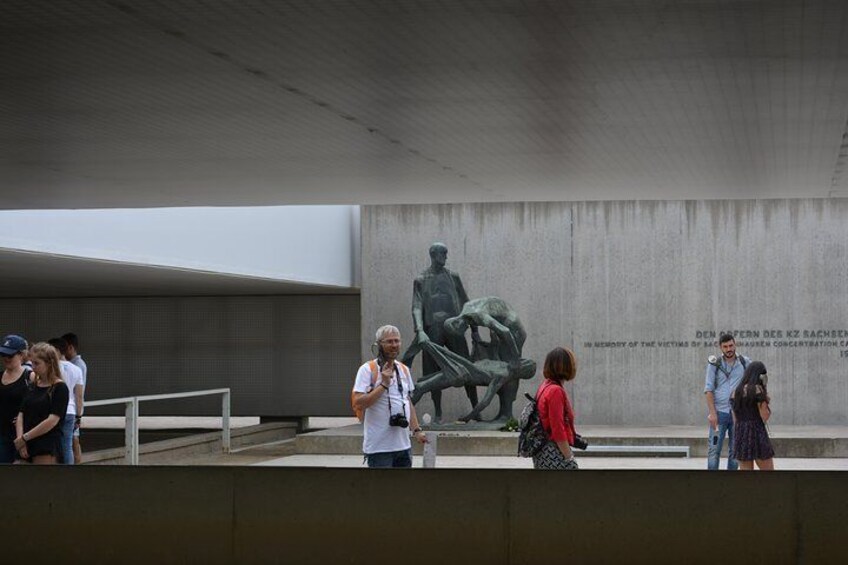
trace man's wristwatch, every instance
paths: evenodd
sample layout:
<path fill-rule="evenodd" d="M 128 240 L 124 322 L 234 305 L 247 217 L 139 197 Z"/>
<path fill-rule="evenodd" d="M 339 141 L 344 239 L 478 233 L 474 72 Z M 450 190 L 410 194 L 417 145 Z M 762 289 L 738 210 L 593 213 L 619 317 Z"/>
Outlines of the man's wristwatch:
<path fill-rule="evenodd" d="M 414 434 L 416 434 L 420 432 L 423 432 L 422 428 L 418 427 L 411 432 Z"/>

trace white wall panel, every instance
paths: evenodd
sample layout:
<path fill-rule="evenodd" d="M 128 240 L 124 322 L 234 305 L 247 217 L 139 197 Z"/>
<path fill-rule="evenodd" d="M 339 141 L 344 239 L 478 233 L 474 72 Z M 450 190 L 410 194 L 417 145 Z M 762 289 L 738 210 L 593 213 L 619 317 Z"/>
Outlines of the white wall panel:
<path fill-rule="evenodd" d="M 358 287 L 358 260 L 359 208 L 355 206 L 279 206 L 269 207 L 121 209 L 103 210 L 33 210 L 0 212 L 0 248 L 145 265 L 160 266 L 340 287 Z"/>

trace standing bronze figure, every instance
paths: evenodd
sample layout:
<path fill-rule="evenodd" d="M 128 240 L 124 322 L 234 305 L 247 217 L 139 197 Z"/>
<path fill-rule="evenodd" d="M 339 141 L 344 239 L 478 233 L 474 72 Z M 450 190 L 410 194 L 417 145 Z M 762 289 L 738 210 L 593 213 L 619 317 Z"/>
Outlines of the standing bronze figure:
<path fill-rule="evenodd" d="M 402 357 L 402 362 L 409 366 L 424 344 L 431 341 L 466 359 L 470 359 L 468 348 L 464 335 L 449 334 L 445 331 L 444 322 L 448 319 L 459 315 L 468 298 L 459 275 L 446 268 L 448 249 L 444 244 L 438 242 L 431 245 L 429 252 L 432 264 L 415 279 L 413 289 L 412 313 L 415 335 L 413 341 Z M 425 382 L 441 369 L 427 351 L 422 352 L 422 376 L 419 382 Z M 431 390 L 434 406 L 436 423 L 441 422 L 442 415 L 441 398 L 441 390 Z M 478 404 L 476 387 L 470 384 L 464 387 L 473 408 Z M 475 334 L 474 339 L 480 339 Z"/>

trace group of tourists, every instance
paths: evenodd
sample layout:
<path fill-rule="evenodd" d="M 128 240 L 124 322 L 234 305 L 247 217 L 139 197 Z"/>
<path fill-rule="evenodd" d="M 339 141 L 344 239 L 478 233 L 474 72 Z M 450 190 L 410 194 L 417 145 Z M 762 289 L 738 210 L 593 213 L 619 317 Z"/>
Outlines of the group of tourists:
<path fill-rule="evenodd" d="M 412 318 L 415 337 L 401 356 L 401 336 L 396 326 L 386 325 L 378 329 L 372 348 L 377 358 L 360 366 L 351 395 L 352 406 L 364 425 L 363 451 L 369 467 L 411 467 L 411 443 L 407 427 L 418 442 L 428 441 L 419 424 L 414 405 L 426 392 L 432 395 L 436 423 L 442 422 L 441 390 L 463 385 L 473 410 L 459 419 L 464 422 L 481 419 L 481 413 L 497 394 L 500 399 L 499 421 L 505 422 L 512 417 L 511 408 L 521 381 L 535 376 L 536 363 L 521 356 L 527 334 L 516 312 L 501 298 L 489 296 L 470 300 L 459 275 L 446 267 L 448 248 L 438 241 L 429 247 L 430 265 L 413 280 Z M 726 333 L 719 338 L 721 357 L 711 356 L 707 367 L 705 391 L 709 425 L 708 469 L 717 469 L 724 438 L 729 438 L 728 469 L 752 469 L 755 462 L 760 469 L 773 469 L 773 452 L 765 424 L 770 416 L 766 369 L 763 363 L 737 355 L 734 336 Z M 576 378 L 577 364 L 573 351 L 559 346 L 547 354 L 543 368 L 544 378 L 535 395 L 536 421 L 544 431 L 543 445 L 535 445 L 528 453 L 537 469 L 578 469 L 571 447 L 586 448 L 586 444 L 574 429 L 574 412 L 563 384 Z M 422 377 L 415 383 L 408 368 L 418 353 L 422 353 Z M 483 342 L 478 329 L 489 329 L 490 342 Z M 476 386 L 486 386 L 486 394 L 479 400 Z M 473 345 L 470 352 L 466 340 L 468 331 Z"/>
<path fill-rule="evenodd" d="M 79 429 L 84 407 L 83 399 L 87 373 L 87 367 L 79 353 L 79 342 L 76 334 L 68 333 L 59 338 L 30 345 L 22 336 L 12 334 L 5 336 L 0 344 L 0 359 L 4 365 L 0 385 L 0 463 L 65 464 L 80 464 L 82 455 L 79 440 Z"/>
<path fill-rule="evenodd" d="M 521 380 L 531 379 L 536 371 L 536 362 L 522 357 L 522 350 L 527 334 L 517 313 L 502 298 L 491 296 L 470 299 L 459 275 L 446 267 L 448 250 L 445 244 L 437 242 L 429 247 L 430 265 L 413 280 L 412 316 L 414 331 L 412 342 L 401 356 L 401 334 L 396 326 L 386 325 L 377 330 L 373 347 L 376 358 L 362 365 L 357 372 L 351 396 L 354 411 L 364 423 L 363 451 L 369 467 L 408 467 L 412 464 L 410 435 L 422 444 L 428 441 L 419 424 L 414 405 L 426 392 L 432 396 L 436 424 L 442 419 L 441 390 L 463 386 L 473 409 L 461 421 L 481 420 L 481 413 L 497 395 L 501 401 L 497 420 L 505 423 L 512 418 L 512 408 Z M 577 365 L 574 353 L 565 348 L 556 348 L 547 355 L 544 367 L 545 382 L 536 395 L 536 402 L 549 444 L 532 458 L 536 468 L 571 469 L 578 468 L 570 447 L 578 436 L 574 428 L 574 414 L 563 384 L 576 376 Z M 423 375 L 414 383 L 408 367 L 420 352 L 422 356 Z M 488 330 L 490 339 L 486 343 L 480 336 L 480 328 Z M 486 386 L 486 391 L 482 399 L 478 399 L 477 386 Z M 465 340 L 469 331 L 473 346 L 470 351 Z"/>
<path fill-rule="evenodd" d="M 352 402 L 355 412 L 360 415 L 364 425 L 363 450 L 368 467 L 412 467 L 411 437 L 422 444 L 428 441 L 421 427 L 411 398 L 416 386 L 406 365 L 398 360 L 402 344 L 399 329 L 386 324 L 377 330 L 375 338 L 377 358 L 360 366 L 355 379 L 352 394 Z M 574 412 L 563 384 L 575 378 L 577 370 L 576 358 L 570 349 L 559 347 L 547 354 L 543 371 L 545 378 L 536 395 L 539 416 L 548 441 L 533 458 L 534 469 L 578 469 L 571 447 L 578 437 L 574 425 Z"/>
<path fill-rule="evenodd" d="M 752 470 L 755 464 L 762 470 L 772 470 L 774 453 L 766 426 L 771 413 L 767 385 L 768 377 L 764 363 L 737 355 L 734 337 L 726 333 L 720 337 L 721 358 L 711 357 L 707 368 L 705 389 L 709 426 L 708 470 L 718 469 L 720 453 L 726 437 L 729 445 L 728 469 Z M 358 370 L 352 392 L 352 403 L 364 426 L 363 450 L 368 467 L 408 467 L 412 466 L 411 437 L 423 444 L 427 442 L 411 399 L 416 386 L 406 365 L 398 360 L 402 344 L 399 330 L 395 326 L 385 325 L 377 330 L 375 343 L 377 358 L 362 365 Z M 543 380 L 535 393 L 535 403 L 546 441 L 532 456 L 534 468 L 565 470 L 579 469 L 572 449 L 580 438 L 575 429 L 575 416 L 564 383 L 573 380 L 578 372 L 575 354 L 566 347 L 557 347 L 546 355 L 543 368 Z"/>

